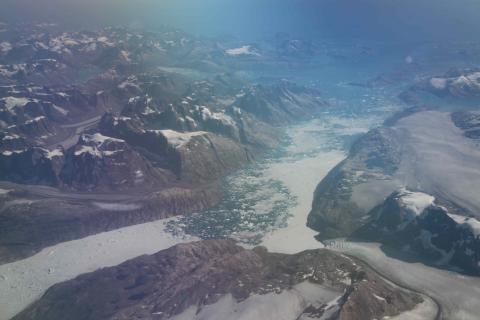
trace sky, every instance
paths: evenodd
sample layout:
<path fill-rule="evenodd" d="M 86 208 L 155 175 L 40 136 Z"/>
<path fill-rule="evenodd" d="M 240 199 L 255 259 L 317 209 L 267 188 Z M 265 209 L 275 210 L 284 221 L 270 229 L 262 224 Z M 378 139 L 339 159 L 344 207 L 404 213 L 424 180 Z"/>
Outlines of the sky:
<path fill-rule="evenodd" d="M 150 27 L 165 25 L 181 28 L 193 34 L 207 36 L 220 36 L 227 35 L 250 40 L 271 36 L 278 32 L 285 32 L 306 38 L 338 38 L 347 39 L 358 38 L 399 41 L 458 39 L 475 40 L 480 29 L 480 0 L 0 0 L 0 19 L 27 21 L 46 19 L 84 27 L 99 25 L 124 24 L 140 24 Z"/>

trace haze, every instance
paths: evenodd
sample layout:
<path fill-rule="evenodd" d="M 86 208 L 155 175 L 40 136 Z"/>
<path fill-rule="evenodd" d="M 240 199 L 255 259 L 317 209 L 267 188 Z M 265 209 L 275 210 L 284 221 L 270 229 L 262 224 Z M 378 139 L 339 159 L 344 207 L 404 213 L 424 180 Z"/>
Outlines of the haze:
<path fill-rule="evenodd" d="M 201 1 L 189 0 L 139 0 L 135 1 L 121 0 L 82 1 L 66 0 L 3 0 L 0 18 L 8 21 L 15 20 L 26 21 L 47 19 L 64 22 L 71 25 L 86 27 L 94 25 L 101 25 L 133 23 L 153 27 L 166 24 L 181 28 L 191 33 L 209 36 L 227 35 L 242 38 L 256 39 L 272 35 L 278 32 L 287 32 L 294 35 L 311 38 L 340 37 L 348 39 L 355 38 L 396 41 L 447 40 L 445 39 L 471 40 L 477 35 L 470 31 L 480 29 L 480 21 L 474 12 L 479 12 L 480 2 L 473 0 L 406 0 L 402 1 L 388 0 L 286 0 L 282 1 L 264 0 L 235 1 L 231 0 L 205 0 Z"/>

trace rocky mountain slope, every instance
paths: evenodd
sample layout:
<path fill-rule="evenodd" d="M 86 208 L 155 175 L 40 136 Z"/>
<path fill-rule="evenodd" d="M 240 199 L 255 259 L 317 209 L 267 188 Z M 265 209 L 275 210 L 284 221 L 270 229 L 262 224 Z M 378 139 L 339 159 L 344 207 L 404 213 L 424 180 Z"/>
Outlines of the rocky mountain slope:
<path fill-rule="evenodd" d="M 463 130 L 463 134 L 467 137 L 471 139 L 476 140 L 480 139 L 480 112 L 476 111 L 464 111 L 462 112 L 456 112 L 452 114 L 452 119 L 457 127 Z"/>
<path fill-rule="evenodd" d="M 339 164 L 317 187 L 308 222 L 310 227 L 320 232 L 319 237 L 324 239 L 341 236 L 359 236 L 383 241 L 413 250 L 442 265 L 452 265 L 471 273 L 478 273 L 478 243 L 479 235 L 475 227 L 479 222 L 479 202 L 474 190 L 478 190 L 480 151 L 476 142 L 476 113 L 453 113 L 420 110 L 419 112 L 405 113 L 391 124 L 371 131 L 356 142 L 346 160 Z M 402 209 L 401 203 L 409 194 L 405 189 L 421 192 L 428 199 L 436 199 L 436 206 L 429 207 L 432 201 L 417 211 Z M 464 225 L 474 226 L 469 228 Z"/>
<path fill-rule="evenodd" d="M 378 204 L 388 195 L 401 185 L 392 179 L 400 163 L 402 146 L 397 132 L 389 128 L 377 128 L 364 135 L 353 145 L 348 157 L 338 165 L 320 182 L 315 191 L 313 204 L 308 219 L 308 225 L 316 230 L 320 231 L 320 237 L 327 238 L 349 235 L 367 220 L 369 211 Z M 362 193 L 357 196 L 355 188 Z"/>
<path fill-rule="evenodd" d="M 223 176 L 250 163 L 266 151 L 276 146 L 282 138 L 281 126 L 312 117 L 325 105 L 318 90 L 275 79 L 258 84 L 235 71 L 236 56 L 230 54 L 226 46 L 207 39 L 198 39 L 183 32 L 167 28 L 152 32 L 131 28 L 105 28 L 92 31 L 65 31 L 56 25 L 11 25 L 5 26 L 0 47 L 0 186 L 2 192 L 0 199 L 0 263 L 31 254 L 47 245 L 129 225 L 205 209 L 216 204 L 222 198 L 217 184 Z"/>
<path fill-rule="evenodd" d="M 370 269 L 351 259 L 326 250 L 311 250 L 292 255 L 270 253 L 260 247 L 250 250 L 243 249 L 229 240 L 210 240 L 185 244 L 181 244 L 149 256 L 142 256 L 113 267 L 103 269 L 54 286 L 39 300 L 13 319 L 120 319 L 308 319 L 317 318 L 340 319 L 377 319 L 396 315 L 412 308 L 422 301 L 422 297 L 386 282 Z"/>
<path fill-rule="evenodd" d="M 442 97 L 464 98 L 473 97 L 478 97 L 480 94 L 480 71 L 476 69 L 467 69 L 465 70 L 453 70 L 442 76 L 436 76 L 422 82 L 416 86 L 417 89 L 421 89 Z"/>
<path fill-rule="evenodd" d="M 476 110 L 479 102 L 480 92 L 480 72 L 478 68 L 455 68 L 442 74 L 430 75 L 423 76 L 416 80 L 414 84 L 403 90 L 399 97 L 408 104 L 431 109 L 440 109 L 452 112 L 470 110 Z"/>
<path fill-rule="evenodd" d="M 480 259 L 480 222 L 472 217 L 467 217 L 451 213 L 444 207 L 434 203 L 434 197 L 427 194 L 402 190 L 392 194 L 380 205 L 371 212 L 372 218 L 368 223 L 354 234 L 354 237 L 379 241 L 404 250 L 416 252 L 427 258 L 438 266 L 451 266 L 469 274 L 480 275 L 480 267 L 478 263 Z"/>

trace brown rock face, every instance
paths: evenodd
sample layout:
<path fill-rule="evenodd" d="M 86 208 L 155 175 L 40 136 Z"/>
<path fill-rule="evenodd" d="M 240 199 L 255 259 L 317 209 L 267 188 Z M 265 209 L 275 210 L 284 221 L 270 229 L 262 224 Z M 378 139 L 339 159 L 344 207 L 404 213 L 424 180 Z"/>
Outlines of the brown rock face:
<path fill-rule="evenodd" d="M 368 211 L 353 200 L 353 192 L 355 187 L 365 182 L 376 181 L 388 182 L 398 168 L 402 147 L 399 141 L 398 134 L 389 128 L 384 127 L 372 130 L 366 134 L 353 145 L 348 157 L 340 163 L 320 182 L 315 191 L 311 210 L 309 214 L 307 223 L 310 228 L 320 232 L 320 236 L 324 239 L 337 237 L 350 236 L 357 228 L 366 223 L 364 218 Z M 356 173 L 368 172 L 368 174 L 356 176 Z M 383 196 L 378 196 L 382 200 Z"/>
<path fill-rule="evenodd" d="M 33 255 L 45 247 L 66 241 L 82 238 L 97 233 L 116 229 L 135 224 L 163 219 L 175 215 L 201 211 L 213 206 L 220 200 L 221 194 L 215 186 L 204 186 L 200 188 L 188 188 L 176 187 L 163 189 L 145 196 L 135 201 L 116 201 L 120 206 L 125 203 L 131 206 L 130 210 L 121 211 L 101 209 L 90 201 L 63 200 L 59 199 L 26 200 L 22 203 L 8 206 L 4 204 L 15 199 L 15 195 L 7 196 L 0 199 L 0 207 L 2 207 L 2 219 L 0 219 L 0 263 L 6 263 Z"/>
<path fill-rule="evenodd" d="M 333 319 L 377 319 L 398 314 L 413 307 L 422 300 L 419 296 L 388 284 L 369 269 L 345 257 L 324 249 L 307 251 L 293 255 L 269 253 L 263 248 L 247 250 L 234 244 L 232 240 L 209 240 L 175 246 L 150 256 L 142 256 L 113 267 L 100 270 L 54 286 L 38 301 L 18 315 L 13 319 L 168 319 L 193 306 L 199 307 L 216 304 L 225 294 L 230 294 L 238 302 L 244 301 L 253 295 L 276 295 L 289 290 L 297 284 L 308 282 L 322 288 L 339 291 Z M 305 309 L 297 316 L 306 315 L 319 317 L 327 311 L 327 306 L 305 303 Z"/>
<path fill-rule="evenodd" d="M 239 168 L 252 160 L 253 157 L 247 149 L 232 140 L 210 133 L 204 132 L 191 137 L 184 143 L 177 145 L 171 145 L 167 153 L 171 163 L 174 165 L 173 169 L 179 179 L 193 183 L 214 181 L 225 174 Z M 185 134 L 176 133 L 181 135 Z M 167 136 L 167 140 L 170 141 Z"/>
<path fill-rule="evenodd" d="M 123 140 L 105 136 L 97 133 L 93 135 L 82 135 L 76 145 L 67 151 L 66 158 L 66 163 L 62 171 L 61 178 L 66 186 L 79 190 L 123 190 L 137 188 L 143 188 L 165 186 L 173 178 L 171 174 L 167 172 L 156 168 L 148 161 Z"/>

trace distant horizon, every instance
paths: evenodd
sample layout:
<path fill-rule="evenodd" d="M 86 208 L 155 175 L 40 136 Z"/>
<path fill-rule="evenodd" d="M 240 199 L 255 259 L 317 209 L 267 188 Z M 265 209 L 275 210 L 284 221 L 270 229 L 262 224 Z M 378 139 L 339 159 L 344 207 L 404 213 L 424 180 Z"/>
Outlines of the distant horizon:
<path fill-rule="evenodd" d="M 475 32 L 470 31 L 480 29 L 480 20 L 476 18 L 480 12 L 480 2 L 473 0 L 408 0 L 402 1 L 384 0 L 286 0 L 281 2 L 272 0 L 247 0 L 240 3 L 232 0 L 205 0 L 201 1 L 187 0 L 147 0 L 131 1 L 123 0 L 83 1 L 79 3 L 72 0 L 3 0 L 0 20 L 10 22 L 17 21 L 26 22 L 34 20 L 54 21 L 77 27 L 139 24 L 149 28 L 166 25 L 182 29 L 191 34 L 210 37 L 227 36 L 253 41 L 274 35 L 279 32 L 289 33 L 293 36 L 312 39 L 319 38 L 332 38 L 349 40 L 400 41 L 410 42 L 430 40 L 436 41 L 453 40 L 474 40 L 478 38 Z"/>
<path fill-rule="evenodd" d="M 421 319 L 478 320 L 480 289 L 480 49 L 480 0 L 0 0 L 0 320 L 110 320 L 115 319 L 176 320 Z"/>

